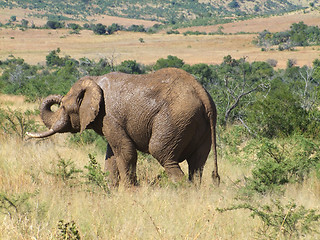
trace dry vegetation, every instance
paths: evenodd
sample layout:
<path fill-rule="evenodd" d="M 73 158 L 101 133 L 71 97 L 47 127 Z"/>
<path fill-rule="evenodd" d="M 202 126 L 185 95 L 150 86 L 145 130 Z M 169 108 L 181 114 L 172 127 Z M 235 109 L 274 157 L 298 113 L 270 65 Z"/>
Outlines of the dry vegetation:
<path fill-rule="evenodd" d="M 49 173 L 55 172 L 60 159 L 72 161 L 77 169 L 85 170 L 84 166 L 88 165 L 89 160 L 88 153 L 95 154 L 98 162 L 103 166 L 104 153 L 97 150 L 94 145 L 78 146 L 69 144 L 68 134 L 56 135 L 48 139 L 39 141 L 35 140 L 22 141 L 17 136 L 2 134 L 0 130 L 0 193 L 6 193 L 12 198 L 28 193 L 35 194 L 18 209 L 10 208 L 10 214 L 0 207 L 0 239 L 57 239 L 58 225 L 59 220 L 66 222 L 74 221 L 82 239 L 260 239 L 257 234 L 263 223 L 257 218 L 252 218 L 248 210 L 240 210 L 221 213 L 215 209 L 228 207 L 241 201 L 236 199 L 238 189 L 250 171 L 248 167 L 231 162 L 226 157 L 220 144 L 219 153 L 219 164 L 222 183 L 218 189 L 212 186 L 210 174 L 213 167 L 212 156 L 209 157 L 204 173 L 203 184 L 198 188 L 186 184 L 176 187 L 170 186 L 150 185 L 163 170 L 154 159 L 140 155 L 138 166 L 138 177 L 142 186 L 135 189 L 125 189 L 111 190 L 111 194 L 104 194 L 100 191 L 92 192 L 84 185 L 71 185 L 84 180 L 80 176 L 67 182 Z M 319 47 L 308 47 L 289 52 L 263 52 L 251 43 L 255 35 L 251 34 L 238 35 L 194 36 L 132 33 L 122 32 L 109 36 L 96 36 L 90 31 L 81 31 L 81 35 L 70 35 L 68 30 L 31 30 L 23 31 L 0 28 L 0 59 L 5 59 L 10 54 L 23 58 L 30 64 L 44 63 L 46 55 L 52 50 L 61 48 L 61 55 L 69 55 L 75 58 L 87 57 L 91 59 L 98 59 L 104 57 L 114 57 L 117 63 L 127 59 L 132 59 L 144 64 L 154 63 L 159 58 L 174 55 L 191 64 L 200 63 L 221 63 L 223 57 L 229 54 L 236 59 L 247 55 L 249 61 L 273 59 L 278 60 L 278 67 L 285 67 L 287 59 L 296 59 L 299 65 L 310 65 L 315 58 L 319 58 Z M 320 211 L 320 180 L 314 176 L 300 184 L 292 184 L 287 187 L 281 202 L 286 203 L 293 199 L 297 204 Z M 25 103 L 23 97 L 0 95 L 0 108 L 24 111 L 38 109 L 38 103 Z M 246 22 L 224 25 L 224 32 L 253 31 L 248 28 L 255 20 Z M 265 195 L 254 198 L 252 203 L 258 205 L 268 204 L 275 196 Z M 254 31 L 259 31 L 265 28 L 267 19 L 258 19 Z M 280 26 L 278 16 L 276 21 L 269 26 Z M 312 235 L 303 239 L 317 239 L 318 235 Z M 300 16 L 296 20 L 311 24 Z M 290 24 L 289 20 L 281 28 L 287 29 Z M 286 22 L 289 16 L 283 16 L 281 22 Z M 182 163 L 182 167 L 186 173 L 187 166 Z M 139 42 L 139 38 L 144 38 L 144 43 Z M 279 31 L 271 28 L 270 31 Z"/>
<path fill-rule="evenodd" d="M 212 156 L 208 160 L 204 173 L 203 184 L 198 188 L 185 183 L 177 187 L 170 185 L 150 185 L 163 170 L 154 159 L 140 155 L 138 165 L 138 177 L 142 186 L 134 189 L 124 189 L 112 190 L 108 195 L 100 191 L 91 192 L 86 185 L 78 185 L 83 179 L 75 173 L 76 179 L 63 180 L 59 174 L 53 175 L 57 171 L 60 160 L 72 161 L 77 169 L 87 170 L 83 167 L 88 165 L 89 160 L 88 153 L 95 154 L 98 162 L 103 165 L 104 154 L 100 152 L 92 145 L 79 146 L 71 145 L 67 139 L 69 134 L 58 134 L 48 139 L 39 141 L 33 140 L 22 141 L 12 135 L 0 134 L 0 194 L 4 193 L 12 200 L 27 193 L 35 194 L 16 208 L 4 208 L 4 204 L 0 202 L 0 239 L 57 239 L 57 234 L 61 232 L 58 227 L 60 219 L 67 223 L 74 222 L 77 229 L 80 233 L 81 239 L 254 239 L 259 238 L 258 233 L 262 226 L 262 222 L 257 218 L 251 218 L 249 210 L 239 210 L 221 213 L 216 208 L 225 208 L 242 201 L 236 200 L 237 190 L 242 183 L 237 181 L 248 175 L 249 171 L 247 167 L 232 163 L 223 155 L 223 148 L 219 150 L 219 162 L 222 183 L 218 189 L 212 186 L 210 174 L 213 167 Z M 302 184 L 290 185 L 281 200 L 285 204 L 293 199 L 297 204 L 320 211 L 320 182 L 315 176 L 310 178 Z M 0 99 L 0 107 L 4 108 L 9 105 L 14 109 L 33 110 L 38 108 L 38 104 L 23 103 L 21 97 L 6 96 L 2 95 Z M 250 203 L 260 205 L 269 203 L 274 196 L 265 195 L 252 199 Z M 315 239 L 318 235 L 311 235 L 304 239 Z M 186 165 L 182 163 L 182 167 L 186 173 Z"/>
<path fill-rule="evenodd" d="M 20 21 L 23 19 L 28 19 L 30 23 L 34 23 L 37 26 L 41 26 L 45 25 L 48 19 L 45 17 L 41 18 L 36 15 L 37 14 L 43 15 L 46 12 L 37 11 L 28 9 L 14 8 L 15 9 L 0 8 L 0 22 L 4 24 L 8 22 L 12 16 L 16 16 L 18 21 Z M 126 27 L 133 25 L 131 24 L 143 25 L 146 27 L 150 27 L 157 23 L 156 21 L 152 21 L 135 19 L 131 19 L 119 17 L 104 15 L 97 15 L 95 16 L 91 16 L 87 18 L 88 22 L 97 23 L 101 23 L 105 25 L 110 25 L 113 23 L 118 23 Z M 69 20 L 65 23 L 72 22 L 83 24 L 84 22 Z M 71 18 L 73 16 L 64 15 Z"/>
<path fill-rule="evenodd" d="M 307 65 L 311 66 L 314 59 L 319 58 L 319 47 L 311 47 L 297 48 L 297 51 L 290 51 L 280 52 L 276 51 L 262 52 L 260 48 L 252 44 L 252 40 L 256 36 L 247 34 L 241 35 L 186 36 L 180 35 L 154 34 L 120 32 L 109 36 L 101 36 L 95 35 L 90 31 L 81 31 L 81 35 L 70 35 L 67 30 L 29 30 L 25 31 L 6 29 L 0 29 L 1 48 L 0 49 L 0 59 L 5 60 L 10 54 L 24 59 L 30 64 L 45 63 L 45 57 L 51 51 L 60 47 L 62 55 L 69 55 L 74 58 L 78 59 L 82 57 L 86 57 L 92 59 L 108 58 L 113 57 L 118 64 L 125 60 L 135 60 L 140 63 L 145 64 L 153 64 L 160 58 L 165 58 L 169 55 L 177 56 L 189 64 L 203 63 L 212 64 L 220 64 L 223 60 L 224 56 L 229 55 L 237 59 L 247 56 L 248 61 L 265 61 L 269 59 L 274 59 L 278 61 L 277 67 L 285 68 L 288 59 L 295 59 L 298 65 Z M 138 40 L 143 37 L 144 44 Z"/>
<path fill-rule="evenodd" d="M 320 12 L 317 10 L 313 11 L 299 11 L 285 14 L 278 16 L 273 16 L 265 18 L 261 17 L 262 18 L 257 18 L 241 21 L 212 26 L 206 26 L 192 27 L 183 29 L 179 29 L 183 32 L 190 30 L 195 31 L 195 30 L 208 32 L 212 32 L 217 31 L 220 26 L 224 28 L 221 30 L 225 33 L 237 33 L 241 32 L 252 33 L 260 32 L 264 30 L 267 30 L 271 32 L 278 32 L 288 30 L 293 23 L 297 23 L 301 21 L 308 25 L 320 25 Z"/>
<path fill-rule="evenodd" d="M 69 55 L 74 58 L 78 59 L 82 57 L 86 57 L 90 59 L 110 58 L 114 58 L 118 64 L 125 60 L 135 60 L 140 63 L 145 64 L 153 64 L 160 58 L 164 58 L 170 55 L 177 56 L 189 64 L 203 63 L 212 64 L 220 64 L 223 60 L 224 56 L 229 55 L 237 59 L 247 56 L 247 61 L 265 61 L 269 59 L 277 60 L 279 68 L 285 68 L 288 59 L 294 59 L 299 66 L 307 65 L 311 66 L 314 59 L 319 58 L 319 47 L 307 47 L 299 48 L 295 51 L 274 51 L 262 52 L 260 48 L 252 44 L 255 34 L 202 36 L 198 36 L 168 35 L 164 33 L 153 34 L 120 32 L 116 34 L 108 36 L 102 36 L 94 35 L 92 31 L 81 31 L 80 35 L 74 34 L 70 34 L 68 30 L 46 30 L 30 29 L 25 31 L 0 28 L 0 60 L 4 60 L 11 54 L 17 57 L 21 57 L 31 64 L 44 63 L 46 55 L 51 51 L 60 47 L 63 55 Z M 319 24 L 320 20 L 320 13 L 316 11 L 306 13 L 301 12 L 266 18 L 260 18 L 221 25 L 224 33 L 249 32 L 258 32 L 267 29 L 270 31 L 283 31 L 289 29 L 290 25 L 295 22 L 303 21 L 307 24 L 312 25 Z M 114 21 L 126 25 L 130 22 L 126 19 L 107 17 L 101 17 L 101 20 L 105 25 Z M 208 26 L 206 27 L 195 27 L 190 30 L 196 30 L 210 32 L 216 31 L 219 26 Z M 183 32 L 191 29 L 179 29 Z M 145 41 L 142 43 L 138 40 L 141 38 Z M 132 24 L 137 23 L 133 20 Z"/>

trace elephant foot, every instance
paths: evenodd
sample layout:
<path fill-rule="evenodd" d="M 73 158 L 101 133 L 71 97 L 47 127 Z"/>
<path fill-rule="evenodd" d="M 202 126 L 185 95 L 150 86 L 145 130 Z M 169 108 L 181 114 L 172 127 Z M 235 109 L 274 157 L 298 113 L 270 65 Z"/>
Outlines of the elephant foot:
<path fill-rule="evenodd" d="M 212 171 L 212 174 L 213 184 L 218 187 L 220 184 L 220 176 L 214 171 Z"/>

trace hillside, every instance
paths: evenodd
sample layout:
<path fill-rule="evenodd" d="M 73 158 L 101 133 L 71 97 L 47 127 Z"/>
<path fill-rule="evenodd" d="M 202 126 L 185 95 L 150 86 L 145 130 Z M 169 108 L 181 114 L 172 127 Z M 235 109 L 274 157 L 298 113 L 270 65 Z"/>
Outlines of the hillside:
<path fill-rule="evenodd" d="M 299 9 L 310 5 L 308 3 L 314 4 L 315 1 L 300 1 L 286 0 L 282 1 L 274 0 L 252 0 L 248 1 L 238 0 L 220 0 L 216 1 L 208 0 L 191 1 L 173 0 L 145 0 L 141 1 L 133 0 L 119 0 L 115 1 L 107 0 L 103 1 L 95 0 L 84 0 L 75 2 L 70 0 L 44 0 L 40 1 L 24 0 L 16 0 L 14 1 L 4 1 L 0 2 L 0 7 L 5 8 L 15 8 L 20 7 L 24 9 L 35 10 L 39 11 L 38 16 L 52 16 L 62 15 L 74 19 L 83 20 L 95 15 L 106 15 L 130 18 L 135 19 L 141 19 L 157 21 L 173 24 L 187 22 L 191 20 L 196 20 L 210 18 L 206 20 L 206 24 L 216 20 L 222 17 L 230 16 L 261 15 L 278 14 Z"/>
<path fill-rule="evenodd" d="M 206 33 L 214 32 L 218 31 L 219 27 L 223 33 L 230 34 L 234 34 L 242 32 L 245 33 L 256 33 L 261 32 L 265 30 L 272 32 L 279 32 L 283 31 L 288 30 L 293 23 L 297 23 L 301 21 L 310 26 L 320 26 L 320 11 L 310 11 L 302 10 L 285 14 L 267 17 L 259 17 L 245 20 L 241 21 L 237 21 L 223 24 L 219 24 L 206 26 L 194 26 L 185 28 L 181 28 L 177 29 L 181 32 L 192 31 L 208 32 Z"/>

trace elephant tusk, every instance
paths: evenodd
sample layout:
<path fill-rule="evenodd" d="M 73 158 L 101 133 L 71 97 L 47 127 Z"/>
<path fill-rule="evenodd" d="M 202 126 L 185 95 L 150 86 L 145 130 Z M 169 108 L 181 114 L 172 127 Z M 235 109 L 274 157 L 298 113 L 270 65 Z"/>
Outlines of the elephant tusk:
<path fill-rule="evenodd" d="M 40 133 L 36 133 L 26 132 L 26 135 L 31 138 L 41 138 L 48 137 L 56 133 L 55 132 L 53 129 L 51 129 L 45 132 Z"/>

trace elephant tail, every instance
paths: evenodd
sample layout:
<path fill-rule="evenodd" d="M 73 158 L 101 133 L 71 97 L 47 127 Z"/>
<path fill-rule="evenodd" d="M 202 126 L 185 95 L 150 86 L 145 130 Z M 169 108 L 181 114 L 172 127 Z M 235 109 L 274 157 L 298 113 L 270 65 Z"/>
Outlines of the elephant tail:
<path fill-rule="evenodd" d="M 210 105 L 212 106 L 210 111 L 207 110 L 207 114 L 209 119 L 211 131 L 212 148 L 214 160 L 214 168 L 212 172 L 212 176 L 213 182 L 215 185 L 219 186 L 220 182 L 220 177 L 218 173 L 218 163 L 217 156 L 216 131 L 216 127 L 217 113 L 215 105 L 213 101 L 209 95 L 209 100 L 211 103 Z"/>
<path fill-rule="evenodd" d="M 208 92 L 197 82 L 197 86 L 196 88 L 200 98 L 205 108 L 206 114 L 208 118 L 210 124 L 211 136 L 212 144 L 212 148 L 214 160 L 214 168 L 212 172 L 212 175 L 213 183 L 218 186 L 220 183 L 220 177 L 218 173 L 218 166 L 217 153 L 216 132 L 217 112 L 216 106 L 213 100 Z"/>

